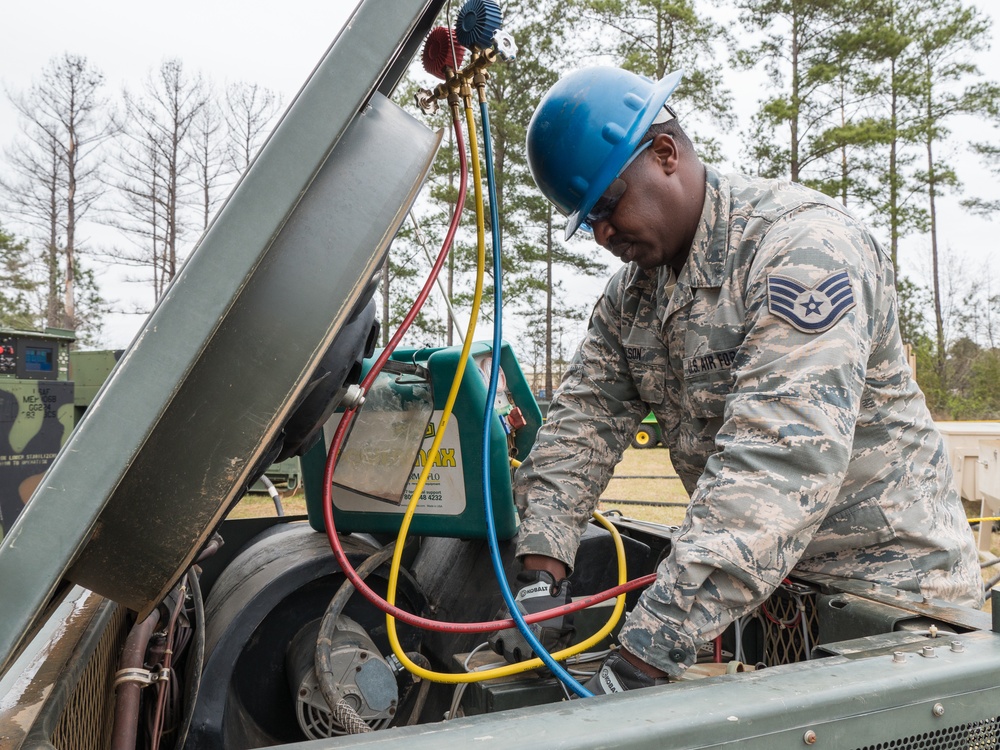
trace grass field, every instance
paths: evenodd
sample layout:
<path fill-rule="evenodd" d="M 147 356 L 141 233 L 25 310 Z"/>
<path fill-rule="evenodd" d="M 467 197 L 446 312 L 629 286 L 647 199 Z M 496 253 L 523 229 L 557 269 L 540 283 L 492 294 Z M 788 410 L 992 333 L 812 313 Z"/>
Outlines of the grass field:
<path fill-rule="evenodd" d="M 648 449 L 628 449 L 602 499 L 602 509 L 619 508 L 624 514 L 637 518 L 674 525 L 679 523 L 684 513 L 683 507 L 665 508 L 631 504 L 638 501 L 666 502 L 686 504 L 688 498 L 679 479 L 666 478 L 675 473 L 669 461 L 669 452 L 661 448 Z M 269 516 L 276 514 L 273 502 L 267 494 L 247 495 L 228 517 L 239 518 Z M 283 505 L 286 515 L 304 514 L 306 510 L 304 493 L 300 492 L 283 499 Z M 614 500 L 631 501 L 626 505 L 617 505 Z"/>
<path fill-rule="evenodd" d="M 643 520 L 678 526 L 683 518 L 688 496 L 680 480 L 672 477 L 675 472 L 669 460 L 669 452 L 663 448 L 642 449 L 630 448 L 626 452 L 601 500 L 601 509 L 618 509 L 625 515 Z M 678 507 L 668 507 L 633 504 L 642 501 L 657 503 L 673 503 Z M 628 504 L 618 504 L 614 500 L 626 500 Z"/>
<path fill-rule="evenodd" d="M 230 518 L 244 518 L 274 516 L 276 512 L 274 503 L 268 494 L 251 494 L 244 497 L 228 516 Z M 306 513 L 305 493 L 300 490 L 296 493 L 282 499 L 283 508 L 286 515 L 302 515 Z"/>
<path fill-rule="evenodd" d="M 624 515 L 643 520 L 678 526 L 683 519 L 688 497 L 679 479 L 670 478 L 675 473 L 669 459 L 669 453 L 665 448 L 642 449 L 629 448 L 626 452 L 601 500 L 600 509 L 618 509 Z M 267 516 L 276 514 L 273 503 L 268 495 L 249 495 L 241 501 L 229 516 L 236 518 Z M 306 514 L 305 495 L 301 491 L 282 500 L 286 515 Z M 1000 556 L 1000 533 L 994 532 L 991 551 L 995 557 Z M 635 504 L 643 501 L 658 503 L 674 503 L 678 507 L 669 507 Z M 988 579 L 1000 571 L 1000 567 L 984 570 L 984 579 Z M 967 512 L 971 514 L 978 510 L 967 504 Z M 618 504 L 615 500 L 628 501 L 628 504 Z"/>

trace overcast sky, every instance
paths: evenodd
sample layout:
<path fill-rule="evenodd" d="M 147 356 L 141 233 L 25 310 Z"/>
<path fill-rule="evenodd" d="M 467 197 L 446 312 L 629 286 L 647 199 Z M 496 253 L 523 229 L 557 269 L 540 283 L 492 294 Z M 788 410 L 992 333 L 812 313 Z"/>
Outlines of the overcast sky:
<path fill-rule="evenodd" d="M 135 90 L 148 72 L 167 58 L 180 58 L 188 71 L 201 73 L 220 86 L 240 80 L 260 84 L 280 93 L 286 105 L 291 101 L 356 5 L 352 0 L 288 0 L 278 3 L 255 0 L 176 0 L 167 4 L 137 3 L 133 0 L 102 0 L 96 3 L 82 3 L 77 0 L 9 0 L 3 5 L 4 39 L 0 49 L 0 80 L 7 91 L 25 91 L 52 57 L 68 52 L 85 55 L 107 77 L 106 95 L 116 100 L 124 84 Z M 944 244 L 965 257 L 964 264 L 978 273 L 989 266 L 1000 292 L 1000 263 L 996 239 L 1000 224 L 969 217 L 958 209 L 956 200 L 945 200 L 942 207 L 941 225 Z M 142 323 L 138 316 L 114 315 L 107 321 L 103 346 L 124 348 Z M 1000 198 L 1000 184 L 969 160 L 963 162 L 967 193 L 987 198 Z M 921 238 L 906 243 L 903 269 L 914 276 L 925 267 L 929 243 Z M 6 148 L 17 134 L 17 121 L 6 97 L 0 97 L 0 148 Z M 1000 49 L 995 48 L 981 59 L 981 70 L 994 79 L 1000 79 Z M 994 19 L 994 39 L 1000 25 L 1000 3 L 981 0 L 977 4 Z M 127 288 L 114 294 L 123 304 L 140 290 Z M 752 107 L 758 92 L 743 92 Z M 998 137 L 979 128 L 975 135 Z M 391 13 L 392 0 L 380 0 Z"/>

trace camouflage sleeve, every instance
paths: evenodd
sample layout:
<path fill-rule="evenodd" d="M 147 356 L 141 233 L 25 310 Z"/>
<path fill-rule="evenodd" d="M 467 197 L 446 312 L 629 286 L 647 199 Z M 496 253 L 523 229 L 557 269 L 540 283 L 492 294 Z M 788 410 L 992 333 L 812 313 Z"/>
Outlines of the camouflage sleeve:
<path fill-rule="evenodd" d="M 629 444 L 638 424 L 650 409 L 641 402 L 631 377 L 622 344 L 621 331 L 621 298 L 624 275 L 624 268 L 609 283 L 604 295 L 596 303 L 587 331 L 551 403 L 546 422 L 538 432 L 535 444 L 515 476 L 514 490 L 516 501 L 523 517 L 517 545 L 517 555 L 538 554 L 556 558 L 572 568 L 580 537 L 624 450 Z"/>
<path fill-rule="evenodd" d="M 782 217 L 772 224 L 752 218 L 741 239 L 760 244 L 747 269 L 734 268 L 720 304 L 742 305 L 746 334 L 733 368 L 733 390 L 726 400 L 715 452 L 708 460 L 671 553 L 660 565 L 657 581 L 645 591 L 621 632 L 621 641 L 629 650 L 674 676 L 694 662 L 698 646 L 720 634 L 730 622 L 761 604 L 793 568 L 836 498 L 847 470 L 869 354 L 882 312 L 877 308 L 883 278 L 878 252 L 861 226 L 834 209 L 812 205 Z M 830 326 L 808 331 L 808 323 L 781 315 L 780 300 L 771 293 L 783 278 L 808 289 L 835 278 L 849 281 L 849 299 L 842 296 L 840 311 L 816 313 Z"/>

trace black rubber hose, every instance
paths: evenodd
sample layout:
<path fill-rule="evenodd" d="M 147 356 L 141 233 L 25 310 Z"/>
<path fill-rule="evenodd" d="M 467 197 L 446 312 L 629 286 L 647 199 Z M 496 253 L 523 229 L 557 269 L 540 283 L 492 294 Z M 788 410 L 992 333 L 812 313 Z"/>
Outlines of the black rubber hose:
<path fill-rule="evenodd" d="M 189 582 L 194 606 L 195 625 L 194 630 L 194 652 L 188 654 L 188 658 L 185 678 L 186 696 L 184 712 L 174 750 L 183 750 L 193 718 L 194 710 L 198 699 L 204 663 L 205 645 L 205 630 L 206 626 L 204 604 L 198 572 L 193 568 L 188 573 Z"/>
<path fill-rule="evenodd" d="M 317 639 L 315 654 L 315 671 L 321 691 L 329 706 L 334 707 L 340 702 L 337 696 L 337 684 L 333 675 L 330 651 L 337 621 L 347 603 L 355 591 L 355 587 L 349 580 L 345 580 L 332 599 L 324 614 Z M 363 580 L 375 570 L 392 558 L 395 547 L 395 540 L 375 552 L 361 563 L 356 569 L 357 575 Z"/>
<path fill-rule="evenodd" d="M 422 679 L 419 686 L 417 695 L 405 726 L 410 726 L 417 723 L 425 705 L 431 685 L 430 681 L 426 679 Z M 413 662 L 424 669 L 431 670 L 432 666 L 427 658 L 422 654 L 418 652 L 408 652 L 407 655 Z"/>

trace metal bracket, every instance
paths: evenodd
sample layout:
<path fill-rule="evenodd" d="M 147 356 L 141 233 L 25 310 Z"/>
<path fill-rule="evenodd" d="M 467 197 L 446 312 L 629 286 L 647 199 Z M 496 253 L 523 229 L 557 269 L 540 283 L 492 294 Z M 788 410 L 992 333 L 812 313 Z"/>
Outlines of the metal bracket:
<path fill-rule="evenodd" d="M 359 408 L 365 403 L 365 392 L 358 384 L 351 384 L 346 390 L 340 404 L 346 408 Z"/>
<path fill-rule="evenodd" d="M 157 670 L 150 670 L 139 668 L 122 669 L 116 673 L 113 687 L 117 688 L 120 684 L 129 683 L 138 683 L 142 688 L 158 682 L 169 682 L 171 669 L 164 667 Z"/>

